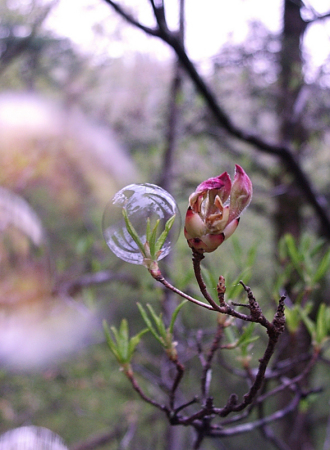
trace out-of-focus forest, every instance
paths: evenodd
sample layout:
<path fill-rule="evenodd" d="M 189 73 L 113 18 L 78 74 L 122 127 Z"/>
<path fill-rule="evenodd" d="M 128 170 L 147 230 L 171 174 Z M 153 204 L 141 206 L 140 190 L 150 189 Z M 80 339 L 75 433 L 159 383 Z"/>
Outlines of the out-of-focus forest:
<path fill-rule="evenodd" d="M 63 0 L 47 2 L 40 0 L 0 0 L 0 432 L 31 425 L 48 428 L 59 435 L 70 450 L 106 449 L 153 450 L 252 448 L 322 450 L 330 449 L 329 346 L 330 322 L 329 301 L 330 175 L 330 77 L 330 55 L 317 67 L 305 45 L 305 38 L 313 27 L 323 30 L 315 47 L 330 46 L 330 9 L 322 9 L 318 2 L 281 1 L 281 28 L 276 32 L 268 30 L 258 17 L 250 18 L 248 36 L 241 42 L 229 39 L 212 57 L 194 62 L 185 48 L 185 32 L 200 34 L 199 26 L 185 21 L 185 1 L 178 1 L 177 23 L 169 28 L 166 22 L 167 2 L 144 1 L 156 23 L 144 25 L 139 7 L 122 1 L 99 0 L 109 13 L 93 25 L 95 48 L 102 47 L 102 53 L 89 50 L 56 32 L 51 18 Z M 123 317 L 127 318 L 132 335 L 145 327 L 136 303 L 149 304 L 168 321 L 179 299 L 154 281 L 144 267 L 125 263 L 112 254 L 103 239 L 101 225 L 104 208 L 116 192 L 127 184 L 146 182 L 160 185 L 174 196 L 184 219 L 190 193 L 204 180 L 226 171 L 232 175 L 236 163 L 243 167 L 253 182 L 253 199 L 234 235 L 205 260 L 208 285 L 221 274 L 225 276 L 232 300 L 243 304 L 246 296 L 238 280 L 248 283 L 267 317 L 271 316 L 280 296 L 286 294 L 287 326 L 280 338 L 261 392 L 265 397 L 268 388 L 293 378 L 288 391 L 282 390 L 266 404 L 256 403 L 241 420 L 259 424 L 224 437 L 207 437 L 197 446 L 194 429 L 171 426 L 162 412 L 142 400 L 127 381 L 105 343 L 102 320 L 118 327 Z M 186 370 L 178 395 L 182 404 L 198 395 L 204 356 L 212 345 L 218 317 L 189 303 L 179 312 L 176 348 Z M 232 392 L 244 395 L 244 384 L 250 385 L 266 338 L 262 334 L 243 349 L 222 348 L 213 362 L 212 396 L 223 405 Z M 162 403 L 173 375 L 163 354 L 146 334 L 131 362 L 147 395 Z M 192 295 L 198 296 L 189 249 L 182 232 L 172 253 L 159 264 L 174 285 Z M 130 29 L 167 45 L 170 57 L 130 45 Z M 299 393 L 299 402 L 293 410 L 286 409 L 287 399 Z M 280 410 L 280 414 L 268 425 L 262 418 Z M 110 51 L 125 39 L 124 52 Z M 203 16 L 213 15 L 211 6 L 200 10 Z M 81 18 L 72 11 L 72 28 Z M 325 316 L 321 331 L 320 309 Z M 236 321 L 237 334 L 244 328 Z"/>

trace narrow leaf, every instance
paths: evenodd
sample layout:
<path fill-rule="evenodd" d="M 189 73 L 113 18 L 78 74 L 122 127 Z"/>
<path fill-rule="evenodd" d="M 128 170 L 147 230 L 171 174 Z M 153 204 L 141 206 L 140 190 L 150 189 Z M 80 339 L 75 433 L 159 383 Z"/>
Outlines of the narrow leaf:
<path fill-rule="evenodd" d="M 128 357 L 129 337 L 128 323 L 126 319 L 122 319 L 119 331 L 120 342 L 119 340 L 118 344 L 119 350 L 121 354 L 124 361 L 127 362 Z"/>
<path fill-rule="evenodd" d="M 162 344 L 162 342 L 147 314 L 145 310 L 140 303 L 137 303 L 140 313 L 143 319 L 149 330 L 156 339 Z"/>
<path fill-rule="evenodd" d="M 146 256 L 145 253 L 144 247 L 135 229 L 129 220 L 125 208 L 123 208 L 122 211 L 126 226 L 128 232 L 132 238 L 138 246 L 143 256 Z"/>
<path fill-rule="evenodd" d="M 140 341 L 142 336 L 149 331 L 148 328 L 145 328 L 136 335 L 131 338 L 129 342 L 128 355 L 129 362 L 134 352 L 136 347 Z"/>
<path fill-rule="evenodd" d="M 322 303 L 319 308 L 316 321 L 316 342 L 320 345 L 327 336 L 327 319 L 325 311 L 326 311 L 326 304 Z"/>
<path fill-rule="evenodd" d="M 301 256 L 299 253 L 294 240 L 293 236 L 289 234 L 285 234 L 285 242 L 287 246 L 289 256 L 296 270 L 301 277 L 303 280 L 304 278 L 304 273 L 301 267 Z"/>
<path fill-rule="evenodd" d="M 313 257 L 316 256 L 321 250 L 324 247 L 325 241 L 324 239 L 318 239 L 316 243 L 313 248 L 312 248 L 310 253 L 312 258 Z"/>
<path fill-rule="evenodd" d="M 313 282 L 316 283 L 322 279 L 329 268 L 330 264 L 330 251 L 328 251 L 324 256 L 321 261 L 313 277 Z"/>
<path fill-rule="evenodd" d="M 122 362 L 117 347 L 116 343 L 113 340 L 111 336 L 109 328 L 105 320 L 103 322 L 103 327 L 106 339 L 106 341 L 110 350 L 114 355 L 118 362 L 120 363 Z"/>
<path fill-rule="evenodd" d="M 299 312 L 304 323 L 312 339 L 315 339 L 315 332 L 316 334 L 315 324 L 307 315 L 305 310 L 300 309 Z"/>
<path fill-rule="evenodd" d="M 150 304 L 147 304 L 147 308 L 148 308 L 151 315 L 157 327 L 158 331 L 160 335 L 164 340 L 165 343 L 167 335 L 167 334 L 165 326 L 161 317 L 162 316 L 157 316 L 154 310 Z"/>
<path fill-rule="evenodd" d="M 160 221 L 160 219 L 157 219 L 156 223 L 150 235 L 149 241 L 150 253 L 152 257 L 152 258 L 156 259 L 156 239 L 157 231 Z"/>
<path fill-rule="evenodd" d="M 155 251 L 156 254 L 160 251 L 163 246 L 172 227 L 175 220 L 176 215 L 174 215 L 166 222 L 164 231 L 161 233 L 158 239 L 156 244 Z"/>
<path fill-rule="evenodd" d="M 147 220 L 146 233 L 146 241 L 148 242 L 150 240 L 151 228 L 150 219 L 148 216 Z"/>
<path fill-rule="evenodd" d="M 173 335 L 173 331 L 175 322 L 179 312 L 184 305 L 185 304 L 189 301 L 185 300 L 183 300 L 175 309 L 172 315 L 172 316 L 169 328 L 169 332 Z"/>

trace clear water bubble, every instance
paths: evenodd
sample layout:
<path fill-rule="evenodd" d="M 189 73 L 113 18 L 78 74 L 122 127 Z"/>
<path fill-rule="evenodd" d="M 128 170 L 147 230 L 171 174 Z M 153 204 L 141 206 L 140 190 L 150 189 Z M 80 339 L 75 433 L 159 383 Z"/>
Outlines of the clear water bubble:
<path fill-rule="evenodd" d="M 176 219 L 170 232 L 163 246 L 159 260 L 168 255 L 172 247 L 178 239 L 181 228 L 181 219 L 178 207 L 174 199 L 167 191 L 156 185 L 147 183 L 145 184 L 132 184 L 121 189 L 108 204 L 105 209 L 102 226 L 105 240 L 107 244 L 114 254 L 123 260 L 135 264 L 143 264 L 143 255 L 135 242 L 127 231 L 122 211 L 125 208 L 128 218 L 137 232 L 137 233 L 143 245 L 146 241 L 146 233 L 147 219 L 150 218 L 150 222 L 152 229 L 158 219 L 160 220 L 158 228 L 158 235 L 164 230 L 166 221 L 176 214 Z"/>

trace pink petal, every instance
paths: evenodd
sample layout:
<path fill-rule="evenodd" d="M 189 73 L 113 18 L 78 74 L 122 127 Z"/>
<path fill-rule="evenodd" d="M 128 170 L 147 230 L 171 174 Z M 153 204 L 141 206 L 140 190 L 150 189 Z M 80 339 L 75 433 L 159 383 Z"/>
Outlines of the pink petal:
<path fill-rule="evenodd" d="M 249 204 L 251 200 L 253 191 L 252 184 L 251 180 L 242 168 L 237 164 L 236 167 L 235 175 L 231 191 L 230 198 L 230 213 L 228 223 L 235 219 L 239 217 L 242 212 Z"/>
<path fill-rule="evenodd" d="M 192 238 L 201 237 L 206 231 L 206 225 L 205 223 L 199 215 L 193 211 L 191 207 L 188 207 L 185 220 L 185 233 L 189 234 L 190 238 Z"/>
<path fill-rule="evenodd" d="M 240 219 L 238 218 L 236 219 L 235 219 L 231 222 L 224 228 L 223 233 L 225 238 L 223 239 L 228 239 L 234 232 L 238 226 Z"/>

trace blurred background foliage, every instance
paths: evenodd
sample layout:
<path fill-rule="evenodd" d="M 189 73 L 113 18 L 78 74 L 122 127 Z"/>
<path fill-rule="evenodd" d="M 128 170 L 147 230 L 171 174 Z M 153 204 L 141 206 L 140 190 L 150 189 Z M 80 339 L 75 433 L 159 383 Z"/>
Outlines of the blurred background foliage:
<path fill-rule="evenodd" d="M 167 158 L 170 95 L 176 64 L 173 59 L 156 57 L 152 52 L 132 52 L 128 55 L 95 57 L 66 38 L 58 36 L 47 22 L 59 2 L 0 0 L 0 184 L 5 190 L 0 203 L 1 255 L 1 320 L 2 328 L 0 390 L 0 432 L 26 424 L 45 426 L 59 434 L 72 449 L 79 449 L 78 442 L 98 432 L 112 433 L 112 437 L 101 449 L 180 449 L 189 447 L 192 437 L 190 430 L 169 429 L 159 412 L 142 403 L 132 391 L 106 347 L 100 323 L 103 318 L 118 326 L 122 317 L 127 317 L 133 334 L 145 327 L 136 305 L 150 303 L 157 312 L 166 312 L 169 297 L 148 275 L 142 267 L 123 263 L 108 251 L 101 234 L 101 217 L 106 204 L 117 190 L 132 182 L 159 183 L 170 168 Z M 292 180 L 274 158 L 230 137 L 216 125 L 210 113 L 188 79 L 181 74 L 181 87 L 174 100 L 180 112 L 176 125 L 176 139 L 170 167 L 171 182 L 167 187 L 176 199 L 184 216 L 189 195 L 202 180 L 227 171 L 232 175 L 235 163 L 242 165 L 251 178 L 254 186 L 254 198 L 235 235 L 205 261 L 210 289 L 215 289 L 213 281 L 221 274 L 226 277 L 230 300 L 244 301 L 243 289 L 237 286 L 239 278 L 248 283 L 267 315 L 285 289 L 289 296 L 290 328 L 283 346 L 292 338 L 292 354 L 300 351 L 295 335 L 303 320 L 293 305 L 314 302 L 306 311 L 314 321 L 320 303 L 329 304 L 329 287 L 327 245 L 325 240 L 319 245 L 320 227 L 312 209 L 300 194 L 294 194 L 299 208 L 299 226 L 289 239 L 285 218 L 278 216 L 279 198 L 284 201 Z M 240 125 L 274 142 L 282 135 L 283 122 L 278 100 L 281 96 L 281 35 L 269 31 L 259 21 L 252 21 L 247 40 L 240 44 L 227 44 L 209 60 L 204 76 L 226 109 Z M 322 198 L 330 202 L 329 113 L 329 59 L 311 78 L 309 62 L 305 57 L 299 70 L 306 76 L 295 99 L 295 125 L 299 130 L 289 139 L 298 150 L 300 162 Z M 200 376 L 196 342 L 208 348 L 218 319 L 189 305 L 183 307 L 178 320 L 179 351 L 187 368 L 182 398 L 195 396 Z M 136 370 L 148 380 L 144 386 L 150 395 L 160 396 L 169 375 L 160 348 L 146 335 L 135 358 Z M 310 448 L 321 449 L 326 435 L 329 394 L 327 376 L 328 366 L 324 364 L 310 376 L 310 385 L 324 385 L 327 389 L 319 400 L 306 406 Z M 190 261 L 190 251 L 182 235 L 171 256 L 161 264 L 177 287 L 199 297 Z M 214 368 L 214 379 L 221 379 L 213 387 L 216 403 L 224 403 L 231 392 L 244 393 L 239 380 L 220 364 Z M 247 436 L 238 436 L 223 442 L 206 442 L 204 448 L 253 448 L 260 435 L 255 431 Z M 96 39 L 107 40 L 109 46 L 120 39 L 119 31 L 129 26 L 119 20 L 112 35 L 104 35 L 103 23 L 95 24 Z M 238 350 L 223 350 L 227 364 L 239 368 L 242 360 Z M 13 346 L 9 350 L 17 356 L 9 358 L 6 339 L 15 331 L 18 348 L 22 340 L 27 342 L 21 352 Z M 249 352 L 253 362 L 257 362 L 261 337 Z M 9 199 L 15 220 L 6 219 L 8 195 L 15 195 Z M 35 345 L 35 351 L 25 358 L 20 354 Z M 59 319 L 60 325 L 51 327 L 49 316 Z M 33 232 L 37 226 L 42 237 L 36 242 Z M 54 341 L 64 341 L 63 345 L 52 350 Z M 6 330 L 7 324 L 13 322 L 16 327 Z M 73 27 L 79 16 L 71 18 Z"/>

